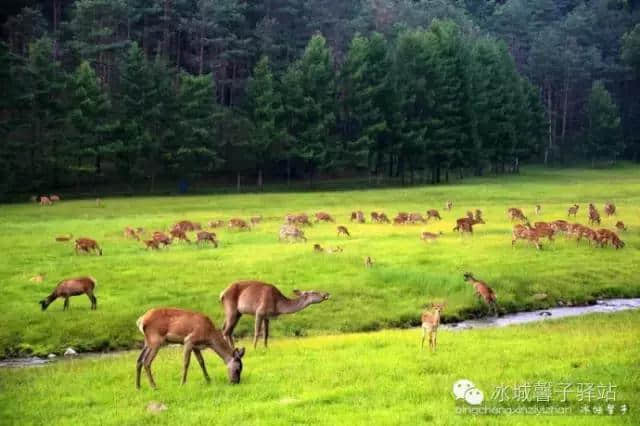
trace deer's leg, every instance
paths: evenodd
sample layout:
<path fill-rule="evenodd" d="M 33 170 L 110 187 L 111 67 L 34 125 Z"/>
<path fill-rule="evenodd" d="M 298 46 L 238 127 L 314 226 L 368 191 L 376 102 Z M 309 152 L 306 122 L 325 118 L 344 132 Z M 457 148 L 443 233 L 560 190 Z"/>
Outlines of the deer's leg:
<path fill-rule="evenodd" d="M 223 336 L 232 348 L 235 347 L 232 334 L 235 327 L 241 316 L 239 312 L 235 311 L 235 312 L 231 311 L 231 312 L 227 311 L 225 316 L 226 318 L 223 327 Z"/>
<path fill-rule="evenodd" d="M 261 314 L 256 313 L 255 321 L 254 336 L 254 350 L 257 346 L 257 341 L 260 334 L 260 332 L 264 316 Z"/>
<path fill-rule="evenodd" d="M 184 347 L 183 372 L 183 374 L 181 384 L 183 385 L 186 383 L 188 370 L 190 362 L 191 354 L 191 353 L 193 349 L 193 345 L 187 338 Z"/>
<path fill-rule="evenodd" d="M 150 347 L 146 354 L 143 362 L 144 368 L 152 388 L 157 390 L 157 387 L 152 374 L 151 369 L 151 365 L 159 350 L 161 344 L 155 344 Z"/>
<path fill-rule="evenodd" d="M 143 362 L 149 350 L 149 347 L 145 345 L 142 350 L 137 360 L 136 367 L 136 388 L 140 390 L 140 381 L 141 371 L 143 366 Z"/>
<path fill-rule="evenodd" d="M 66 310 L 68 310 L 69 306 L 69 297 L 67 296 L 64 301 L 63 311 Z"/>
<path fill-rule="evenodd" d="M 201 353 L 200 349 L 194 348 L 193 351 L 198 362 L 203 372 L 206 381 L 209 382 L 210 378 L 207 372 L 203 357 Z"/>
<path fill-rule="evenodd" d="M 425 347 L 424 346 L 424 342 L 426 337 L 427 332 L 426 328 L 423 327 L 422 330 L 423 328 L 423 334 L 421 344 L 421 348 Z"/>
<path fill-rule="evenodd" d="M 263 319 L 264 327 L 264 343 L 265 349 L 267 346 L 268 339 L 269 333 L 269 320 L 266 316 L 264 320 Z"/>
<path fill-rule="evenodd" d="M 91 310 L 95 310 L 97 307 L 97 300 L 92 291 L 87 292 L 87 294 L 88 297 L 91 302 Z"/>

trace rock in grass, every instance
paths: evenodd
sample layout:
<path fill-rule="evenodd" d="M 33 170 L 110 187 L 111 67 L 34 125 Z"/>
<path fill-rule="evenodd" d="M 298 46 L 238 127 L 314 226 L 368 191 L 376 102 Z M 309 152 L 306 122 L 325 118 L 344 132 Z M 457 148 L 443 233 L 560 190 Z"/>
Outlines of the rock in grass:
<path fill-rule="evenodd" d="M 156 414 L 167 410 L 168 408 L 166 405 L 160 402 L 155 401 L 151 401 L 147 406 L 147 411 Z"/>
<path fill-rule="evenodd" d="M 49 355 L 48 353 L 48 358 L 51 359 L 58 357 L 55 355 L 57 354 L 51 353 Z"/>
<path fill-rule="evenodd" d="M 66 349 L 64 353 L 64 356 L 67 357 L 77 356 L 78 355 L 76 351 L 72 348 L 70 347 Z"/>

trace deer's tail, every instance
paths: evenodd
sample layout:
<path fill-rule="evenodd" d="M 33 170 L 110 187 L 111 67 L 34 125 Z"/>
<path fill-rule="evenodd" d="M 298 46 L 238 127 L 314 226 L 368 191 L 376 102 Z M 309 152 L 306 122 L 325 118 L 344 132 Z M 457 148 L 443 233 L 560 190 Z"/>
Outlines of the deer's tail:
<path fill-rule="evenodd" d="M 144 333 L 144 325 L 143 323 L 144 315 L 140 317 L 139 317 L 136 322 L 137 327 L 143 335 Z"/>

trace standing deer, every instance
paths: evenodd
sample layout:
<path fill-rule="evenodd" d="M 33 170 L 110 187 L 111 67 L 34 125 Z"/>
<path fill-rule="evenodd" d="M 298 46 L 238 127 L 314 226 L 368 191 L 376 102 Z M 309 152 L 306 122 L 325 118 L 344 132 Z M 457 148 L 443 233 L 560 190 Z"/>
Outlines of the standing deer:
<path fill-rule="evenodd" d="M 567 217 L 572 216 L 575 218 L 579 209 L 579 205 L 577 204 L 575 204 L 569 208 L 567 212 Z"/>
<path fill-rule="evenodd" d="M 302 230 L 293 225 L 283 225 L 279 232 L 279 241 L 283 240 L 288 241 L 291 239 L 294 241 L 302 240 L 306 242 L 307 240 Z"/>
<path fill-rule="evenodd" d="M 354 219 L 357 223 L 365 223 L 364 214 L 362 211 L 355 211 L 351 213 L 351 220 L 353 223 Z"/>
<path fill-rule="evenodd" d="M 96 280 L 91 277 L 80 277 L 61 281 L 47 298 L 42 300 L 39 302 L 43 311 L 46 310 L 49 305 L 58 298 L 64 298 L 64 303 L 63 310 L 67 310 L 69 307 L 69 297 L 86 294 L 91 302 L 91 310 L 97 309 L 97 299 L 93 294 L 96 284 Z"/>
<path fill-rule="evenodd" d="M 157 388 L 151 371 L 151 365 L 160 348 L 165 342 L 184 344 L 184 350 L 182 384 L 186 383 L 188 369 L 192 352 L 194 353 L 201 368 L 206 381 L 210 381 L 201 352 L 203 349 L 210 348 L 219 356 L 227 367 L 229 381 L 234 384 L 239 383 L 243 366 L 241 360 L 245 352 L 244 348 L 234 349 L 224 338 L 221 332 L 217 330 L 211 320 L 205 314 L 174 308 L 156 308 L 148 311 L 135 322 L 138 328 L 144 336 L 144 345 L 136 364 L 136 388 L 140 389 L 140 377 L 143 366 L 152 388 Z"/>
<path fill-rule="evenodd" d="M 476 220 L 475 218 L 464 217 L 464 218 L 457 219 L 456 223 L 456 227 L 453 228 L 453 231 L 460 231 L 462 234 L 467 233 L 473 234 L 473 225 L 486 223 L 480 218 L 480 220 Z"/>
<path fill-rule="evenodd" d="M 171 244 L 172 240 L 165 234 L 163 232 L 157 231 L 153 233 L 152 238 L 153 240 L 158 242 L 158 244 L 162 244 L 165 248 L 166 247 Z"/>
<path fill-rule="evenodd" d="M 152 239 L 148 240 L 143 240 L 143 242 L 145 245 L 147 250 L 151 249 L 154 250 L 159 250 L 160 248 L 160 241 L 159 241 L 155 239 Z"/>
<path fill-rule="evenodd" d="M 346 227 L 341 225 L 337 227 L 337 236 L 344 235 L 350 238 L 351 237 L 349 232 L 347 228 Z"/>
<path fill-rule="evenodd" d="M 53 194 L 49 196 L 49 199 L 53 202 L 59 202 L 61 200 L 60 196 Z"/>
<path fill-rule="evenodd" d="M 445 210 L 449 211 L 451 210 L 453 206 L 453 202 L 451 201 L 447 201 L 444 208 L 445 208 Z"/>
<path fill-rule="evenodd" d="M 229 220 L 229 228 L 236 228 L 240 230 L 250 230 L 250 228 L 246 221 L 242 219 L 238 218 L 233 218 Z"/>
<path fill-rule="evenodd" d="M 373 261 L 370 256 L 367 256 L 364 260 L 364 264 L 365 268 L 370 268 L 372 267 L 374 262 Z"/>
<path fill-rule="evenodd" d="M 139 241 L 140 239 L 138 233 L 132 228 L 128 226 L 124 229 L 123 234 L 125 238 L 132 238 Z"/>
<path fill-rule="evenodd" d="M 335 221 L 331 215 L 325 212 L 319 212 L 315 213 L 316 222 L 321 222 L 319 221 L 328 222 L 335 222 Z"/>
<path fill-rule="evenodd" d="M 208 243 L 213 244 L 216 248 L 218 247 L 218 243 L 216 234 L 205 231 L 198 231 L 196 235 L 197 239 L 196 243 Z"/>
<path fill-rule="evenodd" d="M 615 215 L 616 211 L 616 207 L 615 204 L 611 203 L 606 203 L 604 206 L 604 210 L 606 215 L 608 216 Z"/>
<path fill-rule="evenodd" d="M 426 212 L 427 217 L 427 221 L 433 218 L 434 219 L 441 220 L 441 217 L 439 213 L 436 209 L 431 209 Z"/>
<path fill-rule="evenodd" d="M 540 215 L 541 213 L 541 206 L 540 204 L 536 204 L 535 209 L 535 213 L 536 215 Z"/>
<path fill-rule="evenodd" d="M 330 293 L 311 291 L 302 291 L 294 290 L 295 299 L 288 299 L 273 285 L 258 281 L 242 281 L 231 284 L 220 295 L 220 300 L 224 307 L 225 319 L 223 326 L 223 335 L 229 344 L 233 347 L 233 331 L 242 314 L 255 315 L 254 344 L 255 349 L 261 330 L 264 326 L 264 346 L 267 347 L 269 332 L 269 320 L 282 314 L 291 314 L 304 309 L 310 305 L 320 303 L 330 298 Z"/>
<path fill-rule="evenodd" d="M 512 247 L 515 247 L 515 244 L 518 239 L 522 239 L 530 242 L 534 244 L 539 251 L 541 249 L 541 245 L 539 241 L 539 235 L 536 229 L 532 228 L 528 223 L 526 225 L 516 224 L 513 229 L 512 234 Z"/>
<path fill-rule="evenodd" d="M 40 199 L 40 205 L 43 206 L 51 206 L 53 203 L 50 198 L 45 196 L 41 196 Z"/>
<path fill-rule="evenodd" d="M 170 230 L 171 240 L 177 239 L 180 240 L 184 241 L 188 243 L 192 243 L 191 242 L 188 238 L 185 232 L 182 228 L 174 228 Z"/>
<path fill-rule="evenodd" d="M 445 306 L 445 302 L 440 304 L 432 304 L 431 307 L 432 311 L 424 311 L 421 316 L 423 335 L 421 345 L 423 349 L 426 336 L 429 335 L 429 345 L 431 350 L 435 351 L 437 343 L 437 330 L 440 324 L 441 312 Z"/>
<path fill-rule="evenodd" d="M 496 296 L 492 288 L 488 286 L 486 282 L 476 279 L 471 273 L 467 272 L 464 275 L 464 280 L 470 283 L 474 288 L 477 296 L 482 299 L 493 309 L 497 316 Z"/>
<path fill-rule="evenodd" d="M 511 220 L 511 221 L 518 220 L 525 222 L 528 220 L 521 209 L 517 208 L 509 208 L 508 210 L 508 214 Z"/>
<path fill-rule="evenodd" d="M 97 252 L 102 257 L 102 251 L 98 244 L 95 240 L 87 238 L 80 238 L 75 241 L 75 251 L 77 255 L 81 251 L 85 252 L 88 254 L 93 251 Z"/>

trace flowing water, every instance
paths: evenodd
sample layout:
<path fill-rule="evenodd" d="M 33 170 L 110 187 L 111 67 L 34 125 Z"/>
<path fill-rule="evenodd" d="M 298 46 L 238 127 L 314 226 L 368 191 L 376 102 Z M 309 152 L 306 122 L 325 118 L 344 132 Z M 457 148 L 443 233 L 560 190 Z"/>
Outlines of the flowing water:
<path fill-rule="evenodd" d="M 489 317 L 467 320 L 456 323 L 444 324 L 440 327 L 452 331 L 494 327 L 502 327 L 517 324 L 521 324 L 583 315 L 593 313 L 609 313 L 633 309 L 640 309 L 640 298 L 631 298 L 627 299 L 614 299 L 598 300 L 595 305 L 551 308 L 542 310 L 509 314 L 499 317 Z M 44 366 L 65 357 L 47 358 L 29 357 L 0 360 L 0 367 L 33 367 Z M 122 352 L 98 353 L 89 353 L 80 354 L 68 358 L 77 359 L 117 355 Z"/>

